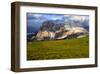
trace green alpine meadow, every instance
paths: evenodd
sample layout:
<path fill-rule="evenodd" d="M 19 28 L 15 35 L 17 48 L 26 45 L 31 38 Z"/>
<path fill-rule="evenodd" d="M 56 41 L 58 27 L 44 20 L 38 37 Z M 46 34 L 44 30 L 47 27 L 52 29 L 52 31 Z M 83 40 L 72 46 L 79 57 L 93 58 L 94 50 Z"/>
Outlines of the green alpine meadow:
<path fill-rule="evenodd" d="M 88 58 L 89 56 L 89 40 L 88 36 L 86 37 L 84 37 L 76 39 L 72 39 L 58 40 L 44 41 L 40 41 L 28 42 L 27 45 L 27 60 L 39 60 L 54 59 L 64 59 L 79 58 Z"/>

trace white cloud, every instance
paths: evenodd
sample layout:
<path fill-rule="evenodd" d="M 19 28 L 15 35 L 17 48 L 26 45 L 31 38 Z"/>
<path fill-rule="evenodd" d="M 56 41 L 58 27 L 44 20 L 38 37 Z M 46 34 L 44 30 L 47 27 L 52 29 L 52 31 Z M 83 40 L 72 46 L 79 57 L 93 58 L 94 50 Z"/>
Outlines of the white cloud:
<path fill-rule="evenodd" d="M 33 16 L 38 19 L 42 17 L 42 15 L 40 14 L 34 14 Z"/>
<path fill-rule="evenodd" d="M 73 15 L 64 15 L 64 17 L 71 17 Z"/>
<path fill-rule="evenodd" d="M 71 20 L 77 21 L 81 21 L 88 20 L 88 17 L 86 16 L 81 16 L 73 15 L 75 16 L 71 16 L 70 19 Z"/>
<path fill-rule="evenodd" d="M 51 19 L 53 20 L 59 20 L 61 18 L 55 18 L 57 17 L 53 18 Z"/>
<path fill-rule="evenodd" d="M 41 14 L 37 14 L 29 13 L 28 15 L 29 17 L 33 17 L 37 19 L 41 18 L 43 16 Z"/>

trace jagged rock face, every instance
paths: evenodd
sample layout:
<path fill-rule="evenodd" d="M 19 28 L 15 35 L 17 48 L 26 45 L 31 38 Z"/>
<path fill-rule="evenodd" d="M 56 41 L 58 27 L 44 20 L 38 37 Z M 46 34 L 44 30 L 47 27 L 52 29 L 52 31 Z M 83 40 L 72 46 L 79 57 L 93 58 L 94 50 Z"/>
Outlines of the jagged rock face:
<path fill-rule="evenodd" d="M 64 22 L 60 21 L 56 21 L 50 20 L 49 21 L 45 21 L 42 25 L 40 29 L 42 31 L 49 31 L 54 32 L 58 30 L 62 27 L 64 27 Z"/>
<path fill-rule="evenodd" d="M 61 36 L 56 39 L 58 39 L 71 38 L 79 38 L 80 36 L 81 34 L 81 36 L 89 34 L 88 33 L 84 28 L 80 27 L 74 27 L 69 29 L 68 27 L 68 30 L 63 31 Z"/>
<path fill-rule="evenodd" d="M 42 26 L 41 26 L 39 31 L 36 36 L 36 40 L 54 40 L 58 39 L 71 38 L 76 38 L 83 37 L 80 35 L 84 35 L 88 34 L 87 30 L 82 27 L 78 26 L 69 26 L 71 25 L 67 23 L 66 25 L 64 22 L 60 21 L 45 21 Z"/>
<path fill-rule="evenodd" d="M 39 40 L 50 40 L 54 39 L 55 35 L 55 33 L 54 32 L 44 31 L 39 31 L 36 36 L 36 39 Z"/>
<path fill-rule="evenodd" d="M 54 40 L 55 39 L 55 35 L 57 35 L 56 32 L 61 32 L 61 28 L 62 30 L 64 27 L 64 23 L 62 22 L 57 21 L 59 22 L 56 21 L 45 21 L 42 26 L 41 26 L 39 31 L 36 36 L 36 39 L 39 40 Z"/>

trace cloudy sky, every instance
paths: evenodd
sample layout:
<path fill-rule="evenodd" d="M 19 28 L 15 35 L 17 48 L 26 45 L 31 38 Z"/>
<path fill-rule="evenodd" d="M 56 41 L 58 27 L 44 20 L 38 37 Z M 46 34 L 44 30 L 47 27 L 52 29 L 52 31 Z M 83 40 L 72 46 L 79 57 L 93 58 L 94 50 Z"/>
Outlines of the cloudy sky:
<path fill-rule="evenodd" d="M 74 15 L 60 14 L 45 14 L 41 13 L 43 14 L 39 13 L 27 13 L 26 17 L 27 15 L 27 32 L 29 33 L 30 32 L 34 32 L 38 30 L 44 21 L 49 20 L 59 20 L 70 21 L 68 20 L 75 21 L 81 21 L 79 22 L 89 21 L 89 16 L 87 15 Z M 85 23 L 85 25 L 86 25 L 86 24 Z"/>

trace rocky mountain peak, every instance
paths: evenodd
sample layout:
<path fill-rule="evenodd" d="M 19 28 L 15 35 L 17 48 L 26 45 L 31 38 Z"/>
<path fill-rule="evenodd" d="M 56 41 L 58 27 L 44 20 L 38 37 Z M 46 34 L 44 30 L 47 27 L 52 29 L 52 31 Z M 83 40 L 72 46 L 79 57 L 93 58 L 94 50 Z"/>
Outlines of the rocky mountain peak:
<path fill-rule="evenodd" d="M 60 20 L 49 20 L 44 22 L 43 22 L 42 26 L 40 28 L 39 32 L 37 34 L 35 39 L 38 40 L 54 40 L 58 39 L 73 38 L 79 38 L 80 35 L 87 35 L 88 33 L 88 31 L 83 27 L 82 27 L 80 23 L 75 23 L 75 26 L 73 22 L 71 23 L 67 22 L 65 23 L 64 21 Z"/>

